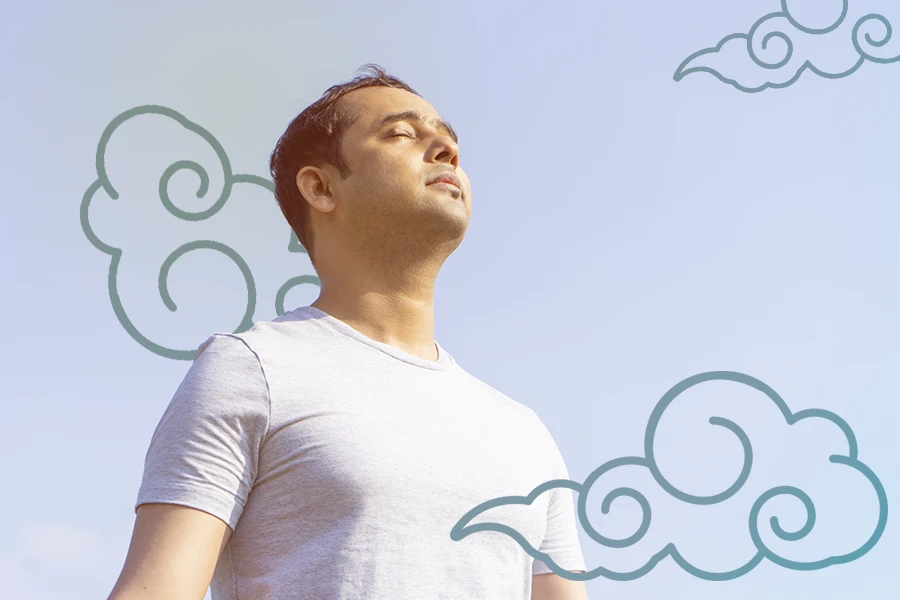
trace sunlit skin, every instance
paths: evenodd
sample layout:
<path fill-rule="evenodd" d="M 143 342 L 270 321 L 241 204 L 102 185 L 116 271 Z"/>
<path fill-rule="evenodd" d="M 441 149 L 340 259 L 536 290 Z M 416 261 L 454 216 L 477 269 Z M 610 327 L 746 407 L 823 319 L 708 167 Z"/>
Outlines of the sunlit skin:
<path fill-rule="evenodd" d="M 380 86 L 353 90 L 338 101 L 360 116 L 346 131 L 342 140 L 342 153 L 353 174 L 342 182 L 337 168 L 306 166 L 297 173 L 296 184 L 309 202 L 314 239 L 312 244 L 321 288 L 318 299 L 311 305 L 345 322 L 367 336 L 428 360 L 438 360 L 434 338 L 434 291 L 437 275 L 449 255 L 462 243 L 471 216 L 471 189 L 468 177 L 460 164 L 459 147 L 447 131 L 412 120 L 394 122 L 378 130 L 382 118 L 390 113 L 416 109 L 428 119 L 441 117 L 434 107 L 423 98 L 404 90 Z M 426 185 L 435 175 L 448 170 L 456 174 L 462 185 L 461 191 L 447 185 Z"/>

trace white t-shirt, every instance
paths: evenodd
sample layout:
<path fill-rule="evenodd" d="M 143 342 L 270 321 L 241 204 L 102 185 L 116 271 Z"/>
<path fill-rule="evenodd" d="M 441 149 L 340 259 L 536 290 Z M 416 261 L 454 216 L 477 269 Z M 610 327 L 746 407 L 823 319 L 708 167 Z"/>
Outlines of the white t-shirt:
<path fill-rule="evenodd" d="M 213 600 L 529 600 L 532 575 L 552 572 L 544 563 L 531 557 L 511 536 L 495 531 L 475 532 L 459 540 L 450 539 L 453 526 L 476 505 L 501 496 L 525 496 L 543 481 L 568 478 L 565 463 L 551 435 L 535 412 L 467 373 L 436 341 L 439 360 L 429 361 L 370 338 L 315 307 L 304 306 L 239 334 L 217 333 L 207 339 L 167 407 L 151 438 L 135 508 L 146 502 L 174 503 L 203 510 L 225 521 L 234 531 L 216 566 L 211 586 Z M 568 488 L 553 488 L 528 505 L 502 505 L 477 516 L 469 524 L 491 522 L 508 525 L 565 570 L 586 570 L 577 534 L 573 496 Z"/>

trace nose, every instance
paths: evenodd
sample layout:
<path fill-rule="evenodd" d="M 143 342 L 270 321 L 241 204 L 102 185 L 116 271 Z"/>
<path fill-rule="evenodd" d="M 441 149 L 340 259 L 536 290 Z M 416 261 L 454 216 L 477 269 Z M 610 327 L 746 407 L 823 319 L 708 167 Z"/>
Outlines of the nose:
<path fill-rule="evenodd" d="M 434 154 L 433 160 L 441 162 L 445 162 L 457 167 L 459 163 L 459 150 L 458 145 L 453 139 L 448 136 L 439 136 L 433 147 Z"/>

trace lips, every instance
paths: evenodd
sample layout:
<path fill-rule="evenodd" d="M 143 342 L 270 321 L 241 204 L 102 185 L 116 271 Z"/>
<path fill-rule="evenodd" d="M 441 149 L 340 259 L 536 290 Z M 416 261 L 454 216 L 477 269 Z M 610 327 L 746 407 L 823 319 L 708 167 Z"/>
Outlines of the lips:
<path fill-rule="evenodd" d="M 430 180 L 429 184 L 440 183 L 445 183 L 453 185 L 461 190 L 461 181 L 454 173 L 446 172 L 439 175 L 431 181 Z"/>

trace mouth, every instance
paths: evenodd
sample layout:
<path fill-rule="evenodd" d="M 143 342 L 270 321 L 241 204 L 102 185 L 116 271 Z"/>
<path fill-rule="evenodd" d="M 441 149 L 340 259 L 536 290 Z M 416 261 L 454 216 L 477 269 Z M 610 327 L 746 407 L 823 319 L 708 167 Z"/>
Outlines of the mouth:
<path fill-rule="evenodd" d="M 444 181 L 437 181 L 430 184 L 428 185 L 440 185 L 447 186 L 447 187 L 461 191 L 459 187 L 457 185 Z"/>
<path fill-rule="evenodd" d="M 437 176 L 437 177 L 428 184 L 431 185 L 442 183 L 446 185 L 450 185 L 460 190 L 461 190 L 461 181 L 454 173 L 450 172 L 445 172 Z"/>
<path fill-rule="evenodd" d="M 442 181 L 438 181 L 428 185 L 430 186 L 438 188 L 445 192 L 457 201 L 461 202 L 465 202 L 463 193 L 460 188 L 452 184 Z"/>

